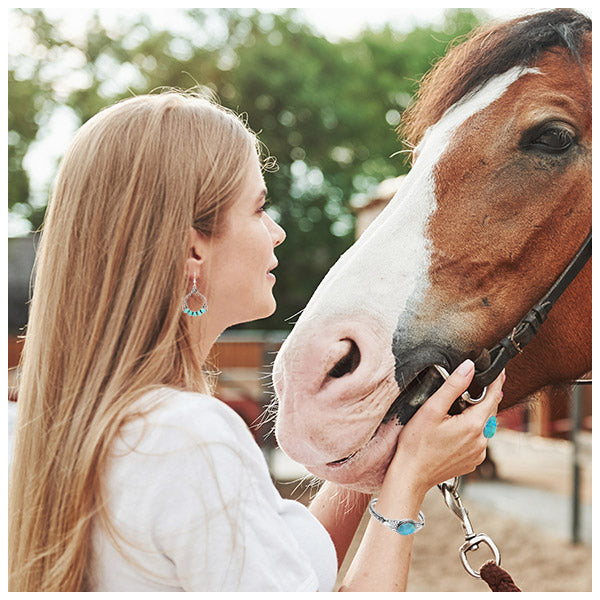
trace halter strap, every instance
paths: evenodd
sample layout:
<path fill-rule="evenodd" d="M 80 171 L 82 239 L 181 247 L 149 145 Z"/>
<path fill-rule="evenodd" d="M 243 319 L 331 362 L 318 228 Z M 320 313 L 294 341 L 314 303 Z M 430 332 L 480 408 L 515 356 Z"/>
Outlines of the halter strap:
<path fill-rule="evenodd" d="M 524 347 L 533 339 L 555 303 L 592 256 L 592 234 L 590 233 L 577 253 L 546 294 L 523 318 L 513 329 L 509 335 L 503 338 L 492 349 L 484 349 L 475 361 L 475 373 L 473 381 L 483 388 L 493 382 L 508 362 L 522 351 Z"/>

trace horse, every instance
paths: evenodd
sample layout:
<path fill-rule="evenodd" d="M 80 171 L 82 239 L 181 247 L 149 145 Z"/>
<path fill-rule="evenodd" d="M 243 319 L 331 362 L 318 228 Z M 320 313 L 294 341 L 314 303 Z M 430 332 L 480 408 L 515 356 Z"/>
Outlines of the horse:
<path fill-rule="evenodd" d="M 572 380 L 591 370 L 591 260 L 583 262 L 542 326 L 536 324 L 537 335 L 525 346 L 514 339 L 515 325 L 544 296 L 591 234 L 592 153 L 591 108 L 591 20 L 571 9 L 554 9 L 484 27 L 451 49 L 422 80 L 414 104 L 405 112 L 403 131 L 410 147 L 411 167 L 391 202 L 324 277 L 280 349 L 272 369 L 277 408 L 275 431 L 280 448 L 316 476 L 368 494 L 379 489 L 403 427 L 433 390 L 434 365 L 450 371 L 465 359 L 480 360 L 488 348 L 504 338 L 502 351 L 512 348 L 500 411 L 523 401 L 537 390 Z"/>

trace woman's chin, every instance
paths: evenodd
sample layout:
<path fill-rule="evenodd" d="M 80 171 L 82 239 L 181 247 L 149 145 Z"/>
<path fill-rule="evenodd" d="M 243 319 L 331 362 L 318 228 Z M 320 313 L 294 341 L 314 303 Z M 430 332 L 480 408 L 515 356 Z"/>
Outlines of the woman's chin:
<path fill-rule="evenodd" d="M 253 321 L 267 318 L 273 315 L 277 307 L 275 299 L 272 296 L 270 299 L 254 307 L 254 310 L 248 312 L 244 315 L 240 315 L 236 321 L 229 326 L 231 326 L 251 322 Z"/>
<path fill-rule="evenodd" d="M 263 316 L 259 318 L 266 318 L 272 316 L 275 312 L 277 307 L 277 303 L 271 291 L 265 303 L 264 312 Z"/>

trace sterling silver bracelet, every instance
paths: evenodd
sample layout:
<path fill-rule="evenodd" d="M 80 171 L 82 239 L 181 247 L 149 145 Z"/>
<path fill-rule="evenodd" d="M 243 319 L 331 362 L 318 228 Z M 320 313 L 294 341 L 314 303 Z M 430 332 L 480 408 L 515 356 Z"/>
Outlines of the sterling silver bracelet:
<path fill-rule="evenodd" d="M 410 519 L 404 519 L 398 520 L 388 519 L 379 514 L 374 507 L 378 498 L 374 498 L 369 504 L 369 510 L 371 515 L 379 522 L 401 535 L 411 535 L 425 526 L 425 519 L 424 515 L 420 510 L 418 515 L 419 521 L 417 521 Z"/>

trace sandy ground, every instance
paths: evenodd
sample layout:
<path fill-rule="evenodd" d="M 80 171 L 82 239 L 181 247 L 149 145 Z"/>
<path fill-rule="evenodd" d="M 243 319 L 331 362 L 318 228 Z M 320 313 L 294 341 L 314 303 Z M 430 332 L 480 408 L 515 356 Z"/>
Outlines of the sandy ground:
<path fill-rule="evenodd" d="M 540 528 L 481 506 L 463 496 L 474 530 L 478 533 L 486 533 L 496 543 L 501 553 L 501 565 L 512 577 L 517 586 L 524 592 L 592 592 L 592 547 L 589 543 L 572 544 L 567 536 L 555 537 Z M 436 488 L 427 493 L 422 509 L 426 517 L 426 526 L 416 534 L 407 590 L 411 592 L 490 592 L 486 583 L 467 574 L 460 560 L 458 550 L 464 540 L 463 530 L 459 520 L 445 505 L 442 495 Z M 361 540 L 368 517 L 365 515 L 338 576 L 338 586 Z M 477 569 L 492 556 L 489 548 L 484 547 L 468 554 L 472 568 Z M 296 484 L 282 487 L 282 494 L 307 503 L 310 494 Z"/>
<path fill-rule="evenodd" d="M 511 519 L 466 502 L 475 531 L 487 533 L 499 547 L 502 557 L 502 565 L 522 591 L 533 592 L 558 591 L 592 591 L 592 551 L 589 545 L 574 545 L 563 539 L 558 539 Z M 446 507 L 438 490 L 432 490 L 426 497 L 423 509 L 428 523 L 415 538 L 407 591 L 454 592 L 489 592 L 487 584 L 468 575 L 461 564 L 457 550 L 464 541 L 461 523 Z M 487 547 L 469 554 L 472 566 L 476 569 L 492 556 Z"/>

